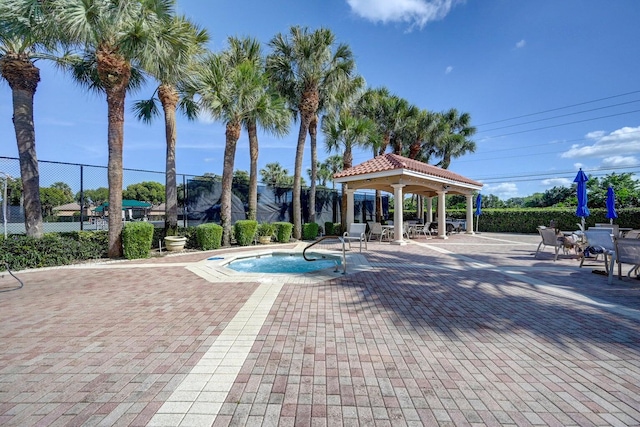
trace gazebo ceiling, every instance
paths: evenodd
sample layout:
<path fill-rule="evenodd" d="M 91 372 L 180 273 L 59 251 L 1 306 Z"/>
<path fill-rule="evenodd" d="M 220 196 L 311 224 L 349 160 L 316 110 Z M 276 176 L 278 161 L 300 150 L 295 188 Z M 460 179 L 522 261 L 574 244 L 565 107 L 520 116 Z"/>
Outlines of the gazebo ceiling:
<path fill-rule="evenodd" d="M 347 183 L 350 189 L 373 189 L 393 193 L 393 184 L 404 184 L 403 193 L 418 194 L 431 197 L 435 196 L 438 191 L 445 190 L 450 194 L 458 194 L 467 195 L 482 189 L 483 184 L 447 170 L 394 154 L 387 153 L 335 174 L 333 179 L 337 183 Z"/>

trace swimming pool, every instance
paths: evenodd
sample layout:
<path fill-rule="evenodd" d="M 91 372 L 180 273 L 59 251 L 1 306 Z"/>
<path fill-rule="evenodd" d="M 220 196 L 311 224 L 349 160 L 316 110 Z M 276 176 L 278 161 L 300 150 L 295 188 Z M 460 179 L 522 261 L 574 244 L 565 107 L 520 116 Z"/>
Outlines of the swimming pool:
<path fill-rule="evenodd" d="M 301 274 L 308 273 L 331 268 L 337 269 L 342 263 L 339 257 L 325 254 L 311 253 L 306 254 L 308 258 L 318 259 L 315 261 L 308 261 L 303 258 L 301 253 L 274 253 L 234 259 L 224 266 L 235 271 L 249 273 L 268 273 Z"/>

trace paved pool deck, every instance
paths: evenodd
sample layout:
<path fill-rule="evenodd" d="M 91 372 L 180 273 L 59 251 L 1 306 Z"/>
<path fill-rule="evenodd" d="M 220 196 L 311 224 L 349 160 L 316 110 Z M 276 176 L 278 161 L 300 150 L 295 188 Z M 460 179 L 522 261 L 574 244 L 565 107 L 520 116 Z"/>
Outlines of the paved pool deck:
<path fill-rule="evenodd" d="M 404 247 L 374 242 L 362 254 L 369 268 L 316 280 L 288 276 L 253 278 L 232 275 L 226 280 L 211 280 L 197 272 L 206 258 L 244 250 L 196 252 L 138 261 L 123 261 L 16 272 L 25 287 L 0 294 L 0 426 L 393 426 L 554 425 L 561 426 L 640 425 L 640 280 L 625 278 L 607 286 L 607 277 L 591 272 L 604 269 L 602 261 L 588 261 L 582 269 L 574 257 L 562 255 L 555 263 L 550 248 L 534 259 L 539 236 L 483 233 L 477 235 L 455 234 L 446 240 L 417 238 Z M 6 273 L 0 275 L 0 290 L 10 289 L 18 282 Z M 276 245 L 277 249 L 294 249 L 297 245 Z"/>

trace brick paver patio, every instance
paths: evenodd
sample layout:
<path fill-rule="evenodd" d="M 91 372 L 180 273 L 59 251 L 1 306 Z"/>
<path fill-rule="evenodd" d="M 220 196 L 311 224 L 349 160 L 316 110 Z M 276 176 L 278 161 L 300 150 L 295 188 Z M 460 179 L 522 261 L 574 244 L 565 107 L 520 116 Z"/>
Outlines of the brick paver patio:
<path fill-rule="evenodd" d="M 112 425 L 218 425 L 330 426 L 477 425 L 640 425 L 640 280 L 625 278 L 607 286 L 607 277 L 591 273 L 605 268 L 600 260 L 579 268 L 576 260 L 564 255 L 555 263 L 549 249 L 537 259 L 533 257 L 540 237 L 486 233 L 478 235 L 454 235 L 448 240 L 418 238 L 406 246 L 372 243 L 364 254 L 372 269 L 318 282 L 210 282 L 185 268 L 223 251 L 186 254 L 155 259 L 37 270 L 15 274 L 25 283 L 23 289 L 0 293 L 0 426 Z M 16 281 L 6 273 L 0 277 L 0 290 L 13 287 Z"/>

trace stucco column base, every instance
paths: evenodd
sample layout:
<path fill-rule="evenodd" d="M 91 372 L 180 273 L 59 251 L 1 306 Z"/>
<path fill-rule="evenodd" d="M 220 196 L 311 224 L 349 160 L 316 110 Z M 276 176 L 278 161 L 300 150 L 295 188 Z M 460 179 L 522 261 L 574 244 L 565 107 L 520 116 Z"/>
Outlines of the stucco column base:
<path fill-rule="evenodd" d="M 389 243 L 392 245 L 396 245 L 403 246 L 407 245 L 407 242 L 403 240 L 395 240 Z"/>

